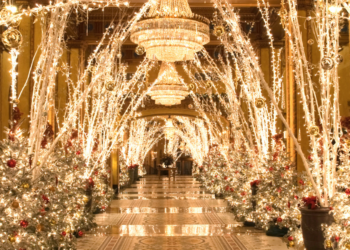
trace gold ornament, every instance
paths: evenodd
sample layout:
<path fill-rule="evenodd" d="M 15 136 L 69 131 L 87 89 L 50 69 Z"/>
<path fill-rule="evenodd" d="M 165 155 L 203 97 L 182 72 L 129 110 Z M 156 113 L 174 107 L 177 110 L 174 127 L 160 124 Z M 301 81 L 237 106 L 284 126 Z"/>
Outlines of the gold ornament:
<path fill-rule="evenodd" d="M 19 99 L 15 99 L 14 101 L 13 99 L 13 103 L 18 104 L 20 103 L 20 100 Z"/>
<path fill-rule="evenodd" d="M 331 70 L 334 66 L 334 60 L 332 58 L 328 57 L 324 57 L 321 61 L 321 65 L 324 70 Z"/>
<path fill-rule="evenodd" d="M 52 219 L 51 218 L 50 223 L 51 225 L 55 225 L 56 224 L 56 220 Z"/>
<path fill-rule="evenodd" d="M 31 186 L 27 183 L 23 183 L 22 186 L 24 189 L 27 189 Z"/>
<path fill-rule="evenodd" d="M 53 192 L 55 191 L 55 187 L 51 186 L 50 185 L 49 189 L 52 193 Z"/>
<path fill-rule="evenodd" d="M 345 243 L 345 245 L 344 245 L 346 249 L 349 249 L 350 250 L 350 243 Z"/>
<path fill-rule="evenodd" d="M 314 40 L 312 39 L 310 39 L 306 42 L 310 45 L 313 45 L 314 44 Z"/>
<path fill-rule="evenodd" d="M 9 9 L 3 8 L 0 12 L 0 19 L 4 20 L 5 19 L 8 17 L 9 17 L 13 14 L 12 13 Z"/>
<path fill-rule="evenodd" d="M 289 247 L 294 247 L 295 246 L 295 242 L 293 241 L 289 241 L 288 244 Z"/>
<path fill-rule="evenodd" d="M 115 87 L 115 86 L 114 82 L 110 81 L 109 81 L 105 83 L 105 86 L 106 90 L 111 91 L 113 91 Z"/>
<path fill-rule="evenodd" d="M 298 220 L 301 220 L 301 214 L 298 214 L 297 217 Z"/>
<path fill-rule="evenodd" d="M 8 28 L 2 35 L 2 42 L 6 48 L 7 47 L 9 49 L 15 49 L 19 47 L 21 45 L 22 41 L 22 36 L 20 32 L 16 29 L 12 28 Z"/>
<path fill-rule="evenodd" d="M 225 33 L 225 28 L 223 26 L 219 25 L 220 26 L 215 26 L 214 29 L 213 33 L 215 36 L 220 37 L 224 35 Z"/>
<path fill-rule="evenodd" d="M 83 197 L 83 202 L 86 203 L 89 201 L 89 198 L 86 196 Z"/>
<path fill-rule="evenodd" d="M 313 136 L 315 136 L 319 135 L 319 127 L 315 125 L 313 127 L 312 125 L 309 129 L 309 134 Z"/>
<path fill-rule="evenodd" d="M 347 140 L 346 143 L 347 146 L 350 147 L 350 140 Z"/>
<path fill-rule="evenodd" d="M 331 240 L 326 240 L 326 246 L 327 248 L 331 248 L 332 247 L 332 243 Z"/>
<path fill-rule="evenodd" d="M 40 232 L 44 231 L 44 226 L 42 224 L 38 224 L 36 227 L 36 229 L 39 233 Z"/>
<path fill-rule="evenodd" d="M 138 55 L 143 55 L 145 52 L 145 48 L 142 46 L 137 46 L 135 50 L 135 53 Z"/>
<path fill-rule="evenodd" d="M 343 62 L 343 59 L 342 55 L 339 54 L 335 59 L 335 60 L 338 64 Z"/>
<path fill-rule="evenodd" d="M 260 109 L 261 108 L 263 108 L 265 104 L 265 100 L 262 98 L 256 98 L 255 102 L 255 106 Z"/>
<path fill-rule="evenodd" d="M 13 208 L 18 208 L 19 206 L 19 202 L 16 200 L 14 200 L 11 205 Z"/>
<path fill-rule="evenodd" d="M 14 236 L 9 236 L 8 239 L 11 243 L 14 243 L 16 241 L 16 237 Z"/>

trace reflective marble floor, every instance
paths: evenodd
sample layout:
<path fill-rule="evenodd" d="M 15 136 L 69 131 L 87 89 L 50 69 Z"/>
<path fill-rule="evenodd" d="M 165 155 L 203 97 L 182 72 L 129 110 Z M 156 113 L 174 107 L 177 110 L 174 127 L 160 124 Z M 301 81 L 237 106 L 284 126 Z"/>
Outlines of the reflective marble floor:
<path fill-rule="evenodd" d="M 264 232 L 256 229 L 244 227 L 235 220 L 229 209 L 225 200 L 215 199 L 214 195 L 209 193 L 194 179 L 190 176 L 177 176 L 175 181 L 170 181 L 164 176 L 160 181 L 157 176 L 146 176 L 119 194 L 117 199 L 112 201 L 111 207 L 105 213 L 96 215 L 95 221 L 98 225 L 98 228 L 78 240 L 78 250 L 194 250 L 287 250 L 286 244 L 279 237 L 267 237 Z"/>

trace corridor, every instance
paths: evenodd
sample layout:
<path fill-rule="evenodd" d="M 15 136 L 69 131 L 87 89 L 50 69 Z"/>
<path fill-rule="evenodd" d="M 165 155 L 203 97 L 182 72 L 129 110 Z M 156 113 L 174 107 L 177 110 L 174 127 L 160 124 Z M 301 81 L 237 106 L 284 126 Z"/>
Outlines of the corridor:
<path fill-rule="evenodd" d="M 207 250 L 287 250 L 286 244 L 279 238 L 266 236 L 263 231 L 252 228 L 243 227 L 240 223 L 235 221 L 225 200 L 221 199 L 215 199 L 215 195 L 206 192 L 196 180 L 190 176 L 177 176 L 175 182 L 170 182 L 164 177 L 160 181 L 156 175 L 143 178 L 119 194 L 118 199 L 113 200 L 111 206 L 106 213 L 96 215 L 95 221 L 98 225 L 97 229 L 78 240 L 78 250 Z"/>

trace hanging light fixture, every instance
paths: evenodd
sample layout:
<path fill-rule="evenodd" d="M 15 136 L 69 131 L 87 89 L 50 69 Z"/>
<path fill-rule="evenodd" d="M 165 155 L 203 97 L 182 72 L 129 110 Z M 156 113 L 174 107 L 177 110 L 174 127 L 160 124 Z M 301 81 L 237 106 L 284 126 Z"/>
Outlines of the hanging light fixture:
<path fill-rule="evenodd" d="M 187 0 L 157 0 L 150 8 L 149 13 L 132 28 L 130 40 L 142 47 L 146 50 L 146 57 L 150 59 L 156 59 L 162 61 L 173 62 L 177 61 L 192 60 L 194 59 L 194 53 L 200 51 L 204 45 L 210 41 L 209 28 L 209 20 L 201 16 L 192 13 Z"/>
<path fill-rule="evenodd" d="M 171 118 L 169 117 L 167 120 L 165 125 L 163 129 L 164 134 L 166 139 L 168 140 L 172 140 L 174 138 L 175 134 L 175 130 L 176 130 L 174 126 L 173 127 L 173 122 Z"/>
<path fill-rule="evenodd" d="M 188 94 L 188 87 L 181 83 L 179 76 L 177 72 L 173 63 L 162 62 L 160 70 L 158 76 L 157 82 L 152 88 L 149 93 L 149 94 L 156 104 L 161 105 L 169 106 L 181 104 L 181 101 L 185 99 Z"/>

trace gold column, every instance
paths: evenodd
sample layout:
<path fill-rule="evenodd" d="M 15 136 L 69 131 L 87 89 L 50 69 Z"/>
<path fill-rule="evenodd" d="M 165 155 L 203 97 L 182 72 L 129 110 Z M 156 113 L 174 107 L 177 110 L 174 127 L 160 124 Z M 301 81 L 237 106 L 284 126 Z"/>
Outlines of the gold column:
<path fill-rule="evenodd" d="M 11 62 L 10 64 L 11 57 L 9 53 L 3 50 L 1 53 L 1 73 L 0 78 L 1 84 L 0 89 L 1 93 L 0 98 L 1 106 L 0 110 L 1 110 L 0 138 L 3 139 L 7 136 L 4 132 L 5 127 L 9 128 L 9 124 L 8 122 L 10 118 L 10 108 L 9 97 L 11 84 L 11 77 L 10 73 L 11 67 Z"/>
<path fill-rule="evenodd" d="M 55 131 L 57 131 L 58 127 L 61 127 L 64 119 L 65 110 L 68 99 L 68 93 L 67 78 L 65 74 L 66 69 L 62 69 L 67 65 L 68 61 L 68 54 L 67 50 L 64 50 L 61 58 L 59 64 L 59 69 L 60 69 L 57 76 L 56 93 L 55 98 L 55 104 L 57 115 L 57 120 L 55 123 Z"/>
<path fill-rule="evenodd" d="M 293 134 L 297 135 L 296 130 L 297 132 L 296 123 L 296 87 L 294 79 L 293 70 L 293 61 L 289 59 L 292 55 L 288 34 L 285 34 L 286 38 L 285 39 L 286 43 L 285 44 L 286 71 L 286 78 L 285 76 L 286 82 L 286 119 L 293 133 Z M 295 148 L 294 143 L 290 136 L 288 134 L 287 139 L 287 150 L 290 154 L 292 161 L 296 161 L 296 152 Z M 288 31 L 291 32 L 291 29 Z"/>
<path fill-rule="evenodd" d="M 27 16 L 23 15 L 19 28 L 23 38 L 23 42 L 21 47 L 19 51 L 20 53 L 18 57 L 18 66 L 17 68 L 18 72 L 17 87 L 17 91 L 18 95 L 20 95 L 18 107 L 23 114 L 23 122 L 21 126 L 22 130 L 28 131 L 29 127 L 29 121 L 28 116 L 30 112 L 31 97 L 30 88 L 30 82 L 28 76 L 30 73 L 31 61 L 32 61 L 31 54 L 31 44 L 32 28 L 31 30 L 32 17 Z"/>
<path fill-rule="evenodd" d="M 119 184 L 119 170 L 118 151 L 119 150 L 115 149 L 111 152 L 110 160 L 111 172 L 111 186 L 115 186 Z"/>

